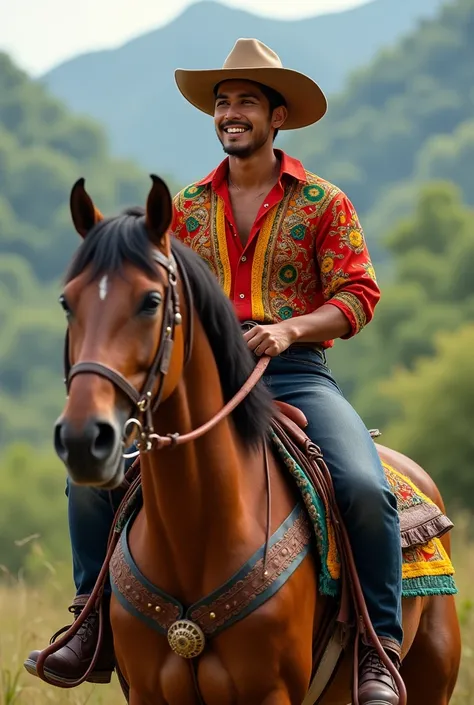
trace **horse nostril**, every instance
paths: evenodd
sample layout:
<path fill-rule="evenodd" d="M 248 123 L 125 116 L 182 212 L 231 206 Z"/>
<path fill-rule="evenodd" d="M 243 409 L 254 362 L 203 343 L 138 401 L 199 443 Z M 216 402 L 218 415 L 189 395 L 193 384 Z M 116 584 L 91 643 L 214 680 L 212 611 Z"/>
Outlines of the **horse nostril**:
<path fill-rule="evenodd" d="M 115 448 L 116 440 L 116 431 L 114 427 L 107 422 L 97 422 L 95 425 L 95 432 L 91 445 L 91 455 L 98 460 L 105 460 L 112 454 Z"/>
<path fill-rule="evenodd" d="M 53 441 L 55 450 L 58 456 L 61 460 L 65 461 L 67 460 L 68 452 L 65 444 L 63 438 L 63 433 L 64 423 L 59 422 L 55 425 L 54 432 L 54 439 Z"/>

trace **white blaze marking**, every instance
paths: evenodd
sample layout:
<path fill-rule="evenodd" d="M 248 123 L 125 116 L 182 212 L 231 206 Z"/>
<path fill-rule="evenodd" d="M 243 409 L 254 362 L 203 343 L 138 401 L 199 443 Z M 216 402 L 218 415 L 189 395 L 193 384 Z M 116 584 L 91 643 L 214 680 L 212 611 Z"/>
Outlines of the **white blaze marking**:
<path fill-rule="evenodd" d="M 105 299 L 107 295 L 107 291 L 108 279 L 107 275 L 104 275 L 101 279 L 99 283 L 99 295 L 101 300 Z"/>

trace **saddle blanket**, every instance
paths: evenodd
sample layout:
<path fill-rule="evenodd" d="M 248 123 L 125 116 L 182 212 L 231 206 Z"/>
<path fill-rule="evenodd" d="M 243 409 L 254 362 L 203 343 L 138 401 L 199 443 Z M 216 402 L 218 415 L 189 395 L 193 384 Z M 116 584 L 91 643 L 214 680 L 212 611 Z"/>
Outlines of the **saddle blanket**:
<path fill-rule="evenodd" d="M 414 597 L 432 595 L 456 594 L 457 590 L 454 579 L 454 567 L 439 538 L 447 530 L 452 527 L 452 523 L 429 498 L 420 491 L 409 479 L 387 464 L 382 462 L 388 482 L 396 498 L 400 521 L 402 552 L 402 575 L 403 579 L 402 592 L 403 597 Z M 328 519 L 329 515 L 328 509 L 301 467 L 289 453 L 277 435 L 272 431 L 272 441 L 285 466 L 293 477 L 300 491 L 314 530 L 320 561 L 319 589 L 322 595 L 335 597 L 339 594 L 340 584 L 340 561 L 333 527 Z"/>

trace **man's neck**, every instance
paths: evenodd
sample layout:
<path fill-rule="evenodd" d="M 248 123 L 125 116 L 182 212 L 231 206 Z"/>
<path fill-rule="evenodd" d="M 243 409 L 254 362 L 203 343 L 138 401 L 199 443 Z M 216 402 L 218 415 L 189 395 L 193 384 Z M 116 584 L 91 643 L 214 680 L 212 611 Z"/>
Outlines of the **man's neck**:
<path fill-rule="evenodd" d="M 238 190 L 256 189 L 266 185 L 273 180 L 277 179 L 280 171 L 280 163 L 275 153 L 272 148 L 268 153 L 258 152 L 247 158 L 241 158 L 234 156 L 229 156 L 229 175 L 232 183 Z"/>

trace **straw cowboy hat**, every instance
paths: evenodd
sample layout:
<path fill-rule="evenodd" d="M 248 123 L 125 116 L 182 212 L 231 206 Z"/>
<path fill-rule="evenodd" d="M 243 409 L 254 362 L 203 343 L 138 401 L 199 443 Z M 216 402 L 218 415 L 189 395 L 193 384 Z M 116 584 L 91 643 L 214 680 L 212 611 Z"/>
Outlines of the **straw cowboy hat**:
<path fill-rule="evenodd" d="M 214 87 L 223 80 L 234 79 L 249 80 L 261 83 L 277 91 L 285 98 L 289 115 L 281 129 L 296 129 L 315 123 L 323 117 L 327 109 L 326 97 L 320 88 L 312 79 L 301 73 L 284 67 L 278 55 L 263 43 L 255 39 L 242 38 L 237 40 L 221 69 L 186 70 L 178 68 L 175 72 L 175 80 L 183 96 L 194 106 L 205 113 L 213 116 L 215 101 Z"/>

